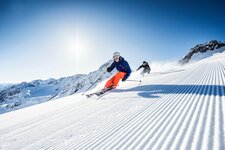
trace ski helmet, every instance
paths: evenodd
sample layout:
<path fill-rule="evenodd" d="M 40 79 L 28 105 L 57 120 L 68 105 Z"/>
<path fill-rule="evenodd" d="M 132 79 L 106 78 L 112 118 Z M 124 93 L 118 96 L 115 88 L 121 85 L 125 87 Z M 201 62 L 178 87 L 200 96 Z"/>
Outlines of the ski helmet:
<path fill-rule="evenodd" d="M 116 56 L 120 56 L 120 53 L 118 52 L 114 52 L 113 54 L 113 58 Z"/>

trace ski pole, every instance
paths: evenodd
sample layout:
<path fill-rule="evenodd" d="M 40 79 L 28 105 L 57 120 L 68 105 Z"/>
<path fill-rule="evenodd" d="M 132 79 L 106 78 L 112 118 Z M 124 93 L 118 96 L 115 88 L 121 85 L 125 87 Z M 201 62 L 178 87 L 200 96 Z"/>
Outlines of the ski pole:
<path fill-rule="evenodd" d="M 125 81 L 137 82 L 143 82 L 140 80 L 127 80 Z"/>

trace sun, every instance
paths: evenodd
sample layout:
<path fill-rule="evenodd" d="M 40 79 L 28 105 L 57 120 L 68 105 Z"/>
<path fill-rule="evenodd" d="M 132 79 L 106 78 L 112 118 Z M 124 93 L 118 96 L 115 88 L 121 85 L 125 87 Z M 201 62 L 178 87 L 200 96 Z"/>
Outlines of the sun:
<path fill-rule="evenodd" d="M 79 61 L 84 54 L 85 52 L 85 44 L 78 35 L 74 36 L 72 36 L 72 35 L 68 37 L 67 42 L 67 47 L 66 45 L 67 49 L 68 55 L 70 55 L 70 57 L 72 57 L 76 59 L 76 61 Z"/>

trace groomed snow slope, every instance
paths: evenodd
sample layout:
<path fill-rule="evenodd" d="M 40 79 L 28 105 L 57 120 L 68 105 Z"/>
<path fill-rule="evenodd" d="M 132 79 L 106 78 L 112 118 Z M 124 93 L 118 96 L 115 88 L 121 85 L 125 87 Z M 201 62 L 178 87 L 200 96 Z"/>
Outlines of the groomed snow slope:
<path fill-rule="evenodd" d="M 177 68 L 161 72 L 154 72 L 149 76 L 144 77 L 141 84 L 129 81 L 120 84 L 120 87 L 99 100 L 95 99 L 87 99 L 79 94 L 64 98 L 0 115 L 0 149 L 26 149 L 30 150 L 39 149 L 107 149 L 194 149 L 198 150 L 201 149 L 225 149 L 225 85 L 225 53 L 220 53 L 208 58 L 181 68 Z M 135 79 L 138 76 L 134 74 L 131 78 Z"/>

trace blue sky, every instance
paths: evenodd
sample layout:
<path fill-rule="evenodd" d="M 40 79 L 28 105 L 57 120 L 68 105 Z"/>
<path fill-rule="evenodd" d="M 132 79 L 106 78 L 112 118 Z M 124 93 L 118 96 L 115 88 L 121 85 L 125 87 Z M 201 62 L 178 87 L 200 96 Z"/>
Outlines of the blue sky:
<path fill-rule="evenodd" d="M 77 1 L 67 0 L 63 1 L 57 0 L 22 0 L 0 0 L 0 53 L 1 59 L 0 68 L 0 83 L 7 83 L 27 81 L 38 79 L 58 78 L 81 73 L 88 73 L 96 69 L 102 64 L 112 58 L 113 51 L 119 51 L 124 58 L 130 63 L 131 68 L 135 70 L 141 63 L 144 59 L 150 62 L 157 61 L 176 61 L 186 54 L 189 49 L 199 43 L 203 43 L 215 39 L 225 42 L 225 21 L 224 17 L 225 11 L 225 2 L 208 0 L 195 2 L 195 1 L 122 1 Z"/>

